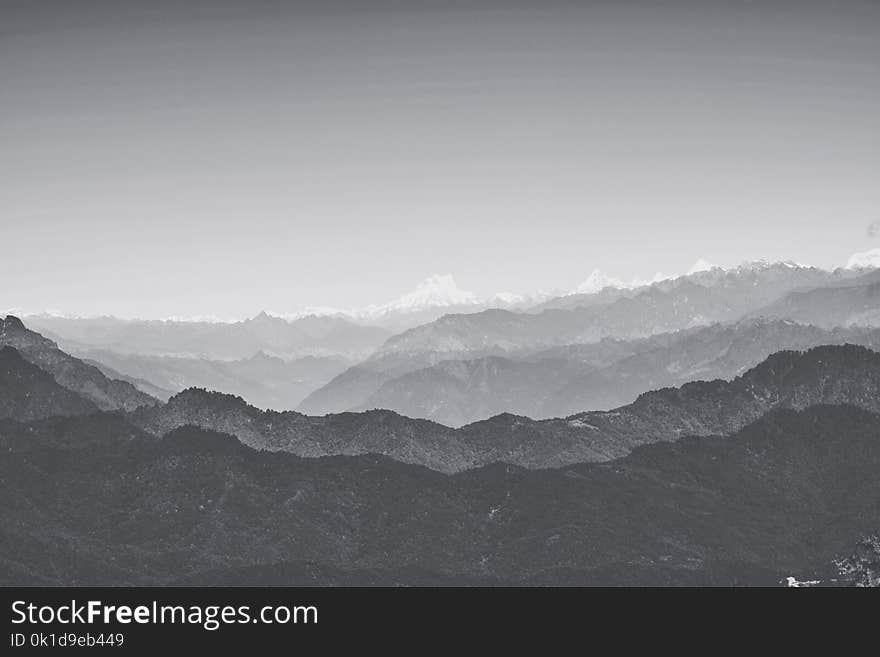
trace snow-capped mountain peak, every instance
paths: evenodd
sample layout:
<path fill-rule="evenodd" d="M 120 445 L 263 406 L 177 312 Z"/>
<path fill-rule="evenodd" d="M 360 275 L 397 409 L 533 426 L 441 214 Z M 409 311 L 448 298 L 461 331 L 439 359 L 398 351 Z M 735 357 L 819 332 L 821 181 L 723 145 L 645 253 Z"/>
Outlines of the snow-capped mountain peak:
<path fill-rule="evenodd" d="M 848 260 L 845 269 L 867 269 L 880 268 L 880 248 L 875 248 L 870 250 L 853 254 Z"/>
<path fill-rule="evenodd" d="M 687 275 L 693 274 L 714 269 L 717 266 L 703 258 L 699 258 L 689 270 L 688 269 Z"/>
<path fill-rule="evenodd" d="M 577 294 L 589 294 L 598 292 L 606 288 L 623 288 L 627 287 L 623 281 L 607 276 L 598 269 L 594 269 L 590 276 L 579 285 L 573 292 Z"/>
<path fill-rule="evenodd" d="M 440 275 L 436 274 L 425 279 L 412 291 L 391 302 L 385 304 L 368 306 L 364 311 L 368 314 L 382 314 L 394 311 L 399 312 L 413 312 L 430 308 L 474 304 L 479 303 L 478 297 L 473 293 L 459 288 L 451 274 Z"/>
<path fill-rule="evenodd" d="M 506 291 L 502 291 L 495 294 L 485 301 L 490 304 L 494 303 L 506 305 L 512 305 L 524 303 L 529 301 L 530 297 L 527 296 Z"/>
<path fill-rule="evenodd" d="M 633 288 L 637 288 L 649 286 L 660 282 L 676 278 L 678 276 L 662 273 L 664 272 L 656 272 L 652 278 L 648 279 L 635 278 L 628 287 Z"/>
<path fill-rule="evenodd" d="M 765 271 L 771 269 L 809 269 L 809 266 L 792 260 L 778 260 L 758 259 L 756 260 L 746 261 L 733 268 L 721 268 L 722 270 L 736 272 Z"/>

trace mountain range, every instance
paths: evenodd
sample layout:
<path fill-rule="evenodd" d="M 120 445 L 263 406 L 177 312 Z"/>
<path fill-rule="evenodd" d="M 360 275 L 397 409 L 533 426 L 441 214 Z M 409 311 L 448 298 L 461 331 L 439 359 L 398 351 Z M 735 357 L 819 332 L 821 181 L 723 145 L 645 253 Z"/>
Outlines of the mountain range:
<path fill-rule="evenodd" d="M 858 277 L 841 281 L 834 285 L 798 290 L 793 291 L 761 310 L 762 315 L 768 317 L 783 317 L 802 323 L 807 323 L 822 327 L 857 326 L 880 326 L 880 272 L 874 271 Z"/>
<path fill-rule="evenodd" d="M 505 413 L 455 429 L 430 421 L 414 419 L 386 410 L 312 417 L 295 412 L 261 411 L 236 396 L 190 388 L 161 404 L 154 400 L 133 409 L 116 406 L 109 410 L 125 410 L 128 422 L 157 438 L 185 425 L 234 435 L 245 444 L 261 450 L 284 451 L 306 457 L 376 453 L 443 472 L 456 472 L 500 461 L 530 468 L 559 467 L 578 462 L 600 461 L 620 457 L 642 444 L 675 439 L 688 435 L 729 434 L 777 408 L 803 408 L 818 404 L 848 404 L 878 412 L 878 383 L 880 379 L 880 355 L 867 348 L 851 345 L 815 347 L 804 352 L 781 350 L 732 380 L 694 381 L 675 388 L 662 388 L 642 394 L 632 403 L 612 410 L 584 412 L 544 421 Z M 47 416 L 84 414 L 101 407 L 88 398 L 92 386 L 64 386 L 44 376 L 8 346 L 4 361 L 9 372 L 6 385 L 20 397 L 49 400 L 42 415 L 30 410 L 20 416 L 7 412 L 7 417 L 29 420 Z M 49 341 L 23 327 L 14 317 L 5 319 L 3 336 L 18 336 L 18 343 L 39 344 L 71 367 L 79 364 L 79 371 L 108 385 L 131 386 L 104 378 L 99 371 L 63 353 Z M 15 380 L 39 383 L 33 394 Z M 64 391 L 78 392 L 83 404 L 76 404 Z M 699 350 L 686 345 L 683 351 L 699 356 Z M 827 337 L 814 330 L 812 339 Z"/>
<path fill-rule="evenodd" d="M 776 350 L 841 342 L 839 337 L 804 339 L 792 334 L 787 341 L 769 320 L 794 321 L 833 331 L 844 326 L 855 332 L 874 324 L 870 308 L 874 270 L 854 268 L 829 271 L 788 262 L 752 262 L 728 270 L 702 263 L 686 275 L 627 285 L 595 272 L 573 293 L 544 299 L 503 294 L 484 299 L 459 288 L 451 276 L 433 276 L 396 301 L 351 311 L 284 318 L 263 313 L 241 322 L 168 321 L 68 318 L 46 315 L 25 317 L 27 325 L 50 336 L 68 352 L 99 369 L 107 378 L 129 383 L 143 393 L 163 401 L 191 386 L 238 395 L 263 408 L 300 411 L 311 415 L 384 408 L 458 427 L 503 412 L 545 418 L 624 405 L 652 387 L 681 384 L 692 378 L 728 377 L 738 374 Z M 756 327 L 749 338 L 765 346 L 725 367 L 723 352 L 735 337 L 712 333 L 712 324 L 736 325 L 744 321 L 767 322 L 766 337 Z M 712 361 L 712 348 L 720 362 L 705 364 L 679 356 L 695 345 L 684 336 L 705 327 L 707 346 L 699 351 Z M 634 358 L 651 351 L 654 363 Z M 667 356 L 652 350 L 656 346 L 667 350 Z M 855 335 L 853 342 L 870 344 Z"/>
<path fill-rule="evenodd" d="M 760 263 L 731 270 L 716 269 L 696 273 L 631 291 L 629 295 L 602 304 L 569 306 L 566 310 L 542 305 L 540 311 L 524 314 L 497 310 L 465 315 L 448 315 L 435 322 L 406 331 L 389 339 L 375 355 L 424 353 L 457 354 L 479 352 L 493 347 L 505 350 L 547 348 L 566 344 L 594 342 L 604 337 L 631 339 L 718 322 L 734 321 L 775 301 L 795 290 L 827 286 L 855 276 L 854 272 L 838 270 L 833 272 L 785 263 L 768 264 Z"/>
<path fill-rule="evenodd" d="M 305 397 L 298 409 L 311 415 L 381 406 L 455 425 L 480 418 L 481 412 L 504 411 L 544 417 L 620 405 L 653 386 L 679 384 L 688 379 L 655 371 L 638 372 L 641 383 L 608 370 L 599 374 L 594 370 L 613 363 L 597 363 L 571 354 L 606 354 L 606 350 L 574 345 L 600 344 L 627 358 L 652 345 L 645 340 L 666 333 L 687 335 L 690 330 L 719 323 L 761 322 L 767 319 L 817 325 L 830 331 L 838 327 L 870 327 L 878 324 L 871 319 L 869 304 L 877 271 L 826 270 L 787 263 L 754 263 L 726 271 L 717 267 L 635 289 L 606 288 L 596 294 L 563 296 L 557 308 L 550 301 L 526 313 L 495 310 L 463 315 L 451 315 L 391 337 L 372 355 Z M 740 362 L 740 369 L 752 365 L 774 350 L 809 346 L 793 334 L 789 345 L 782 340 L 772 344 L 780 332 L 770 322 L 766 339 L 755 329 L 751 337 L 770 349 Z M 513 371 L 534 381 L 510 389 L 507 375 Z M 728 376 L 737 372 L 722 367 L 715 373 L 710 366 L 696 376 Z M 728 346 L 723 335 L 713 347 L 720 356 Z M 525 366 L 496 360 L 479 361 L 495 357 L 533 363 Z M 821 299 L 835 299 L 837 310 Z M 543 356 L 557 362 L 537 363 Z M 669 367 L 677 367 L 670 353 Z M 699 367 L 698 361 L 681 367 Z"/>
<path fill-rule="evenodd" d="M 260 352 L 287 358 L 295 358 L 310 355 L 334 355 L 354 358 L 367 356 L 392 333 L 378 326 L 364 326 L 340 317 L 310 316 L 289 320 L 263 312 L 252 318 L 234 322 L 155 320 L 129 320 L 112 317 L 82 318 L 47 315 L 30 315 L 24 318 L 28 326 L 57 340 L 60 345 L 74 354 L 90 350 L 103 350 L 125 355 L 135 354 L 153 356 L 192 357 L 213 360 L 232 360 L 248 358 Z"/>

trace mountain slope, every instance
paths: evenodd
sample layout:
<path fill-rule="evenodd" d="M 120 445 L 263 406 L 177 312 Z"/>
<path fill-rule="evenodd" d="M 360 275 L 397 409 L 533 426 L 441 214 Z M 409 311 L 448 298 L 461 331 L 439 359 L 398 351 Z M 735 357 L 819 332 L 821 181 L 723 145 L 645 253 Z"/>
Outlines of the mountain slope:
<path fill-rule="evenodd" d="M 484 359 L 501 359 L 520 362 L 531 362 L 539 360 L 541 352 L 547 351 L 547 358 L 560 361 L 568 361 L 567 370 L 575 370 L 608 365 L 621 357 L 635 353 L 639 347 L 638 340 L 628 341 L 605 338 L 595 342 L 570 344 L 556 347 L 553 351 L 528 347 L 521 348 L 511 343 L 501 346 L 488 344 L 476 350 L 451 348 L 442 351 L 378 352 L 368 359 L 348 369 L 308 396 L 297 409 L 301 412 L 318 415 L 380 405 L 385 402 L 369 399 L 386 384 L 406 375 L 453 361 L 463 362 Z M 523 315 L 494 310 L 487 313 L 516 323 L 522 321 Z M 443 320 L 458 321 L 458 316 L 449 316 Z M 480 323 L 480 318 L 472 314 L 471 320 Z"/>
<path fill-rule="evenodd" d="M 23 358 L 17 350 L 7 345 L 0 349 L 0 418 L 9 418 L 21 421 L 29 421 L 54 416 L 83 415 L 99 410 L 94 404 L 57 383 L 51 374 L 47 373 Z"/>
<path fill-rule="evenodd" d="M 846 326 L 880 326 L 880 272 L 874 271 L 854 279 L 841 282 L 837 284 L 792 292 L 774 303 L 758 310 L 755 314 L 766 317 L 787 319 L 823 327 Z"/>
<path fill-rule="evenodd" d="M 409 417 L 430 419 L 448 426 L 456 427 L 506 412 L 535 417 L 542 417 L 544 398 L 548 392 L 561 388 L 588 368 L 582 364 L 560 359 L 542 359 L 531 363 L 498 357 L 488 357 L 474 360 L 460 361 L 444 361 L 432 367 L 418 370 L 385 382 L 364 402 L 352 410 L 358 411 L 381 408 L 393 410 Z"/>
<path fill-rule="evenodd" d="M 592 370 L 572 379 L 563 387 L 548 395 L 538 415 L 542 417 L 565 416 L 585 410 L 607 408 L 629 403 L 642 393 L 662 387 L 677 386 L 695 380 L 730 379 L 742 373 L 776 352 L 784 350 L 803 350 L 823 345 L 856 344 L 880 350 L 880 331 L 867 329 L 822 329 L 789 321 L 757 319 L 740 321 L 732 325 L 716 325 L 666 336 L 642 344 L 636 353 L 621 359 L 608 367 Z"/>
<path fill-rule="evenodd" d="M 158 403 L 156 399 L 139 390 L 128 382 L 109 379 L 97 368 L 71 356 L 58 348 L 56 344 L 37 333 L 26 328 L 18 318 L 10 315 L 0 320 L 0 346 L 9 346 L 14 348 L 26 359 L 53 376 L 58 384 L 89 400 L 102 410 L 132 410 L 140 406 L 150 406 Z"/>
<path fill-rule="evenodd" d="M 344 412 L 359 406 L 386 382 L 394 378 L 391 374 L 376 370 L 371 367 L 362 365 L 355 365 L 345 370 L 333 378 L 326 384 L 311 392 L 297 407 L 297 411 L 310 415 L 324 415 L 330 413 Z"/>
<path fill-rule="evenodd" d="M 284 451 L 306 457 L 335 455 L 382 454 L 403 462 L 420 464 L 441 471 L 457 471 L 470 465 L 471 451 L 453 431 L 447 427 L 422 420 L 413 420 L 389 411 L 379 411 L 312 417 L 293 412 L 262 411 L 249 405 L 242 398 L 198 389 L 189 389 L 171 398 L 165 406 L 139 410 L 129 415 L 132 423 L 157 437 L 181 427 L 190 425 L 234 435 L 245 444 L 261 450 Z"/>
<path fill-rule="evenodd" d="M 848 406 L 819 406 L 800 411 L 775 411 L 728 438 L 689 439 L 643 447 L 624 459 L 536 472 L 499 464 L 450 476 L 375 456 L 304 459 L 289 454 L 254 451 L 230 437 L 192 428 L 179 429 L 160 440 L 133 434 L 95 444 L 56 438 L 57 420 L 31 426 L 0 422 L 0 495 L 0 580 L 5 584 L 166 584 L 170 582 L 227 583 L 269 572 L 284 573 L 284 563 L 319 563 L 321 583 L 370 582 L 369 572 L 384 571 L 399 583 L 419 572 L 529 584 L 775 584 L 789 574 L 808 571 L 847 551 L 880 523 L 880 417 Z M 289 576 L 298 582 L 302 569 L 290 567 Z"/>
<path fill-rule="evenodd" d="M 639 445 L 676 440 L 687 435 L 704 436 L 732 433 L 772 410 L 783 408 L 799 409 L 818 404 L 849 404 L 874 412 L 880 411 L 880 354 L 861 347 L 846 345 L 818 347 L 804 352 L 778 352 L 734 380 L 699 381 L 646 393 L 631 404 L 614 410 L 580 413 L 567 418 L 538 421 L 506 415 L 465 426 L 461 430 L 479 451 L 478 463 L 505 461 L 528 467 L 560 467 L 571 463 L 607 460 L 623 456 Z"/>

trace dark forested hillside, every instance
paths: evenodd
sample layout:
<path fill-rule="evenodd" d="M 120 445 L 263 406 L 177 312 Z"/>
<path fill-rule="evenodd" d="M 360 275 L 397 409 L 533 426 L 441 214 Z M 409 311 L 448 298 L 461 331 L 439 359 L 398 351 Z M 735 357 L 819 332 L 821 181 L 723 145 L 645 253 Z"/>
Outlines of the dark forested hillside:
<path fill-rule="evenodd" d="M 97 407 L 92 403 L 58 384 L 53 377 L 23 358 L 17 350 L 9 346 L 0 348 L 0 418 L 10 418 L 23 421 L 27 421 L 55 416 L 82 415 L 97 411 Z"/>
<path fill-rule="evenodd" d="M 848 406 L 816 406 L 803 411 L 777 410 L 728 438 L 692 438 L 642 447 L 621 460 L 534 471 L 500 463 L 451 476 L 374 455 L 305 459 L 288 454 L 255 451 L 229 436 L 185 427 L 158 440 L 117 425 L 118 415 L 0 426 L 2 506 L 0 560 L 3 583 L 95 584 L 226 583 L 270 576 L 296 583 L 441 583 L 768 584 L 827 565 L 876 528 L 880 506 L 880 417 Z M 105 418 L 107 429 L 95 428 L 96 418 Z M 97 431 L 107 436 L 85 440 Z"/>

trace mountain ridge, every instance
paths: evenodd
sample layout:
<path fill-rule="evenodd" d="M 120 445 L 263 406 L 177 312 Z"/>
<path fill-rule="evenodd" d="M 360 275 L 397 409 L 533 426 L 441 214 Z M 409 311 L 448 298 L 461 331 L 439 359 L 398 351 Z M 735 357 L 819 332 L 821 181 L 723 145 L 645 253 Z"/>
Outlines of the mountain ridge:
<path fill-rule="evenodd" d="M 298 410 L 311 414 L 385 407 L 407 416 L 434 420 L 452 426 L 459 426 L 507 411 L 539 419 L 561 417 L 587 410 L 610 409 L 630 403 L 642 392 L 699 379 L 732 378 L 777 351 L 788 349 L 800 350 L 820 345 L 850 343 L 880 348 L 880 330 L 871 328 L 827 329 L 798 324 L 789 320 L 750 318 L 730 324 L 719 323 L 627 341 L 604 339 L 597 343 L 573 344 L 519 353 L 490 349 L 471 359 L 467 354 L 440 361 L 419 356 L 402 360 L 393 355 L 372 362 L 381 369 L 375 372 L 367 363 L 350 368 L 304 400 Z"/>
<path fill-rule="evenodd" d="M 631 404 L 611 411 L 591 411 L 543 421 L 506 413 L 456 429 L 424 420 L 409 419 L 387 409 L 316 417 L 293 412 L 264 412 L 247 405 L 242 399 L 203 391 L 186 391 L 172 398 L 166 407 L 139 410 L 129 415 L 135 424 L 157 436 L 181 426 L 192 425 L 237 435 L 247 445 L 262 449 L 286 451 L 303 456 L 374 453 L 385 454 L 402 461 L 424 465 L 443 472 L 455 472 L 494 462 L 505 462 L 531 468 L 561 467 L 570 463 L 602 461 L 623 456 L 640 444 L 675 440 L 686 435 L 730 434 L 772 410 L 830 403 L 852 404 L 870 411 L 880 411 L 880 354 L 863 347 L 847 345 L 818 347 L 803 352 L 779 351 L 731 381 L 700 381 L 644 393 Z"/>
<path fill-rule="evenodd" d="M 81 415 L 97 412 L 98 408 L 95 404 L 56 382 L 55 378 L 23 357 L 19 351 L 9 345 L 0 347 L 0 418 L 27 421 L 42 419 L 52 416 Z"/>
<path fill-rule="evenodd" d="M 6 502 L 0 509 L 0 581 L 8 585 L 35 583 L 96 585 L 236 582 L 255 572 L 284 574 L 282 563 L 320 563 L 321 583 L 389 581 L 367 573 L 393 572 L 397 583 L 425 581 L 425 572 L 448 582 L 471 583 L 683 585 L 780 584 L 788 574 L 809 572 L 828 564 L 877 529 L 880 483 L 874 475 L 880 466 L 880 416 L 850 406 L 813 406 L 800 411 L 777 409 L 730 436 L 691 438 L 640 447 L 621 460 L 538 471 L 498 463 L 451 475 L 373 455 L 302 458 L 290 454 L 255 451 L 230 437 L 185 426 L 157 440 L 136 432 L 126 439 L 91 445 L 55 439 L 57 420 L 42 423 L 36 434 L 26 424 L 0 423 L 0 489 Z M 303 569 L 293 566 L 288 576 L 302 582 Z M 65 421 L 65 425 L 115 416 L 105 415 Z"/>
<path fill-rule="evenodd" d="M 56 343 L 27 328 L 19 318 L 9 315 L 0 320 L 0 346 L 14 347 L 22 356 L 52 376 L 62 386 L 89 400 L 102 410 L 133 410 L 140 406 L 157 404 L 158 400 L 136 388 L 131 383 L 106 377 L 98 368 L 70 355 L 58 348 Z"/>

